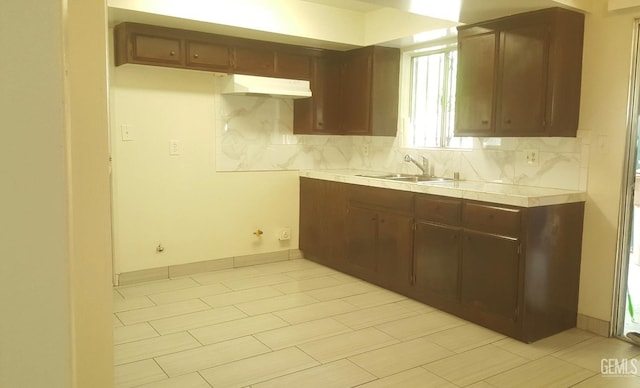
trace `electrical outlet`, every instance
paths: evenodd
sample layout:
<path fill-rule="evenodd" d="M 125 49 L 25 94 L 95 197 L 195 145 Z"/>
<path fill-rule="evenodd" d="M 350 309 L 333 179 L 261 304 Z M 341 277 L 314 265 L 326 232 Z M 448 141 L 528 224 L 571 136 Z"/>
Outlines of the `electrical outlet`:
<path fill-rule="evenodd" d="M 170 140 L 170 155 L 180 155 L 181 151 L 180 142 L 177 140 Z"/>
<path fill-rule="evenodd" d="M 279 230 L 278 238 L 281 242 L 282 241 L 290 240 L 291 236 L 291 229 L 289 228 L 283 228 Z"/>
<path fill-rule="evenodd" d="M 530 166 L 538 166 L 539 164 L 539 154 L 538 150 L 532 149 L 526 149 L 528 150 L 524 150 L 525 156 L 526 164 Z"/>
<path fill-rule="evenodd" d="M 123 124 L 122 126 L 121 124 L 121 131 L 122 141 L 132 141 L 133 139 L 133 131 L 132 126 Z"/>
<path fill-rule="evenodd" d="M 370 152 L 369 145 L 370 144 L 364 144 L 362 147 L 362 153 L 365 157 L 369 156 L 369 150 Z"/>

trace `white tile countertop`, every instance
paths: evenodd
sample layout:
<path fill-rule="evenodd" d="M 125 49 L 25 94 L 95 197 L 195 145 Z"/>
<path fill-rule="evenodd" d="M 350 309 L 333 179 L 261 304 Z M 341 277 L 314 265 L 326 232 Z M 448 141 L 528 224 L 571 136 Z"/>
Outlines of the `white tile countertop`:
<path fill-rule="evenodd" d="M 585 202 L 587 192 L 506 184 L 462 180 L 458 181 L 424 182 L 417 183 L 411 182 L 401 182 L 384 179 L 359 176 L 364 175 L 384 174 L 384 172 L 379 172 L 352 170 L 301 170 L 299 176 L 304 177 L 361 185 L 445 196 L 490 202 L 523 207 L 534 207 L 579 202 Z"/>

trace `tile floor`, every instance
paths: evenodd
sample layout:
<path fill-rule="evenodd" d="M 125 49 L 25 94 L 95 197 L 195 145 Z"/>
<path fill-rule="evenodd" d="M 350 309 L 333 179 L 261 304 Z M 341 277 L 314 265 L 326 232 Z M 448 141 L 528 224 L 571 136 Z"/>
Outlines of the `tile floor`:
<path fill-rule="evenodd" d="M 200 387 L 459 387 L 640 387 L 640 348 L 620 340 L 599 337 L 575 328 L 529 345 L 521 343 L 399 295 L 303 259 L 198 274 L 114 288 L 115 375 L 117 387 L 193 388 Z M 602 359 L 614 359 L 605 365 L 606 371 L 634 373 L 615 377 L 602 374 Z"/>

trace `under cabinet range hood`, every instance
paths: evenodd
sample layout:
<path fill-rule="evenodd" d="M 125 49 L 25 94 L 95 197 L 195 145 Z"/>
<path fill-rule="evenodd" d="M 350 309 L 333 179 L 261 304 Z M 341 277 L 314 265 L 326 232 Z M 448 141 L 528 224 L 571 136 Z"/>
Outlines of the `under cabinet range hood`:
<path fill-rule="evenodd" d="M 229 74 L 217 78 L 218 89 L 221 94 L 248 95 L 263 95 L 275 97 L 296 99 L 311 97 L 310 82 L 305 80 L 301 80 L 277 78 L 236 74 Z"/>

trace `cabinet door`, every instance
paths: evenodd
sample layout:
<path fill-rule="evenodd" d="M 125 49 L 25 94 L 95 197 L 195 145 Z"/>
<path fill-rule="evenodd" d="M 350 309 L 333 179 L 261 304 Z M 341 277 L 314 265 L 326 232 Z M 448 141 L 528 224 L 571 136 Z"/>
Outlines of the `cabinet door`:
<path fill-rule="evenodd" d="M 262 49 L 258 47 L 235 47 L 235 53 L 234 68 L 236 72 L 243 74 L 268 75 L 275 75 L 275 51 L 268 49 Z"/>
<path fill-rule="evenodd" d="M 299 244 L 300 248 L 307 257 L 320 261 L 326 260 L 327 252 L 325 235 L 324 211 L 326 198 L 325 193 L 326 182 L 322 180 L 300 178 L 300 220 L 299 231 L 300 229 Z"/>
<path fill-rule="evenodd" d="M 511 321 L 515 320 L 517 311 L 519 266 L 519 239 L 510 238 L 465 230 L 463 236 L 462 270 L 461 277 L 461 301 L 473 309 L 481 312 L 486 313 Z"/>
<path fill-rule="evenodd" d="M 345 234 L 346 236 L 345 220 L 347 216 L 347 192 L 348 184 L 327 181 L 326 186 L 325 197 L 316 201 L 315 206 L 320 208 L 323 213 L 325 231 L 323 234 L 326 257 L 325 261 L 328 265 L 342 270 L 345 266 Z M 323 205 L 319 206 L 321 202 Z"/>
<path fill-rule="evenodd" d="M 494 87 L 497 69 L 497 32 L 459 37 L 456 91 L 456 104 L 455 133 L 459 136 L 490 133 L 493 129 L 493 111 L 495 100 L 495 94 Z"/>
<path fill-rule="evenodd" d="M 372 73 L 372 56 L 369 48 L 356 50 L 344 54 L 341 81 L 341 119 L 342 133 L 350 135 L 367 135 L 370 131 L 370 110 L 372 87 L 371 89 Z"/>
<path fill-rule="evenodd" d="M 347 221 L 347 243 L 346 252 L 349 269 L 353 274 L 357 276 L 373 282 L 377 282 L 378 262 L 377 258 L 378 256 L 376 248 L 378 216 L 377 211 L 359 206 L 349 206 Z"/>
<path fill-rule="evenodd" d="M 178 38 L 173 38 L 140 34 L 132 34 L 131 43 L 131 55 L 134 63 L 169 65 L 180 65 L 184 64 L 184 55 L 182 47 L 182 40 Z"/>
<path fill-rule="evenodd" d="M 192 68 L 208 70 L 226 71 L 230 70 L 231 66 L 230 48 L 226 45 L 207 42 L 187 41 L 186 44 L 187 50 L 186 63 L 188 67 Z"/>
<path fill-rule="evenodd" d="M 298 99 L 294 100 L 294 134 L 335 134 L 339 132 L 340 128 L 339 123 L 340 105 L 340 85 L 339 81 L 340 73 L 340 64 L 336 59 L 331 56 L 325 57 L 315 57 L 312 62 L 312 74 L 310 84 L 312 92 L 312 98 Z"/>
<path fill-rule="evenodd" d="M 460 240 L 461 228 L 417 221 L 414 239 L 414 263 L 415 267 L 414 282 L 414 289 L 419 298 L 424 299 L 427 303 L 432 302 L 437 304 L 445 300 L 455 301 L 459 299 L 460 258 Z"/>
<path fill-rule="evenodd" d="M 537 24 L 509 29 L 501 33 L 501 79 L 498 100 L 498 119 L 496 124 L 497 134 L 507 134 L 511 136 L 523 136 L 527 134 L 535 134 L 545 131 L 545 110 L 547 86 L 548 52 L 548 24 Z"/>
<path fill-rule="evenodd" d="M 377 240 L 378 270 L 383 285 L 395 291 L 401 292 L 405 292 L 410 289 L 412 272 L 413 235 L 412 231 L 413 227 L 413 217 L 399 215 L 383 212 L 378 213 L 378 214 L 378 236 Z"/>

